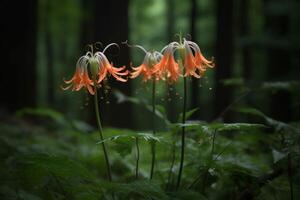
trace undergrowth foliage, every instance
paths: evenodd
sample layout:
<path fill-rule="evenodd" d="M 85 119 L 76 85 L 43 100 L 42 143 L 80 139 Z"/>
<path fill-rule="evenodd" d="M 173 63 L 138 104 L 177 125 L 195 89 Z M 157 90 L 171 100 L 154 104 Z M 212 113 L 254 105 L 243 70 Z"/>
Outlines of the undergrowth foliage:
<path fill-rule="evenodd" d="M 255 123 L 230 123 L 194 121 L 188 119 L 195 110 L 187 112 L 185 124 L 180 123 L 180 116 L 177 124 L 167 119 L 163 109 L 157 109 L 155 116 L 165 123 L 166 129 L 158 132 L 155 136 L 147 132 L 138 133 L 134 131 L 125 129 L 105 128 L 106 139 L 99 140 L 97 132 L 94 128 L 83 122 L 70 119 L 57 111 L 43 108 L 34 109 L 26 108 L 21 110 L 9 119 L 3 120 L 0 125 L 0 154 L 1 158 L 0 173 L 1 177 L 0 194 L 0 199 L 22 199 L 27 200 L 50 199 L 112 199 L 111 193 L 117 199 L 196 199 L 290 199 L 292 187 L 294 200 L 299 198 L 299 160 L 300 150 L 299 146 L 300 136 L 299 122 L 288 123 L 279 121 L 250 106 L 236 104 L 229 109 L 248 118 L 255 118 Z M 178 139 L 182 125 L 186 127 L 186 152 L 185 169 L 180 190 L 175 191 L 178 166 L 180 143 Z M 113 182 L 106 181 L 105 158 L 99 150 L 100 143 L 106 143 L 110 150 Z M 156 141 L 157 159 L 156 175 L 153 180 L 149 180 L 149 162 L 151 158 L 151 141 Z M 128 101 L 151 110 L 145 101 L 126 96 L 118 91 L 117 94 L 120 103 Z M 135 175 L 136 165 L 136 138 L 139 138 L 139 147 L 140 155 L 138 180 Z"/>

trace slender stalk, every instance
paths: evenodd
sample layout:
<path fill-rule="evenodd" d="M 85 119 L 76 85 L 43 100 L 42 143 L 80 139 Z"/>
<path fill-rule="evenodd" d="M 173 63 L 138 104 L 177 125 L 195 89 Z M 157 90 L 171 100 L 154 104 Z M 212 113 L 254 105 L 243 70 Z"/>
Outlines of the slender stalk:
<path fill-rule="evenodd" d="M 176 157 L 175 154 L 175 140 L 172 145 L 172 153 L 171 151 L 172 156 L 172 160 L 168 174 L 168 180 L 166 186 L 166 191 L 171 185 L 172 174 L 175 162 Z"/>
<path fill-rule="evenodd" d="M 95 89 L 94 100 L 95 111 L 97 122 L 99 133 L 101 141 L 105 140 L 104 139 L 103 135 L 103 131 L 101 123 L 99 108 L 98 101 L 98 94 L 96 86 L 96 81 L 94 80 Z M 112 181 L 111 168 L 108 155 L 107 152 L 105 144 L 105 142 L 102 142 L 102 148 L 104 153 L 106 164 L 107 171 L 108 177 L 108 179 L 111 183 Z"/>
<path fill-rule="evenodd" d="M 288 155 L 288 175 L 289 179 L 290 193 L 290 199 L 292 200 L 294 199 L 293 184 L 292 169 L 292 157 L 290 152 Z"/>
<path fill-rule="evenodd" d="M 139 173 L 139 163 L 140 155 L 139 144 L 139 140 L 138 135 L 135 139 L 136 147 L 136 179 L 138 179 Z"/>
<path fill-rule="evenodd" d="M 156 85 L 155 82 L 155 78 L 153 78 L 152 95 L 152 123 L 153 133 L 153 137 L 156 133 L 155 122 L 155 92 L 156 88 L 155 90 Z M 155 160 L 156 154 L 155 148 L 156 150 L 156 143 L 153 139 L 151 146 L 152 157 L 151 166 L 150 177 L 150 181 L 153 177 L 154 173 Z"/>
<path fill-rule="evenodd" d="M 185 140 L 185 125 L 184 127 L 186 120 L 186 110 L 187 92 L 187 87 L 186 78 L 184 75 L 183 80 L 184 86 L 183 103 L 183 107 L 182 124 L 183 125 L 182 127 L 181 144 L 181 157 L 179 171 L 177 182 L 176 189 L 177 191 L 180 185 L 183 168 L 184 162 Z M 185 68 L 184 71 L 183 69 L 184 73 L 185 73 Z"/>

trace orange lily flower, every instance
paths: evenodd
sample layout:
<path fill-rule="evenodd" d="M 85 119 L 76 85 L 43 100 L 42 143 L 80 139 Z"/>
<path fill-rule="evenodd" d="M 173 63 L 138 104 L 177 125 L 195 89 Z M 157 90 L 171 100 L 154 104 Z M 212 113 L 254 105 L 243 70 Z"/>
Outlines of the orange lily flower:
<path fill-rule="evenodd" d="M 75 73 L 71 79 L 67 81 L 65 79 L 64 81 L 68 86 L 61 89 L 66 90 L 72 87 L 72 91 L 78 91 L 82 88 L 86 88 L 91 95 L 95 94 L 94 84 L 99 84 L 107 77 L 107 73 L 111 75 L 119 81 L 124 82 L 128 81 L 120 76 L 128 75 L 128 70 L 122 72 L 125 68 L 125 66 L 121 67 L 122 68 L 117 68 L 110 64 L 107 58 L 104 53 L 109 47 L 117 44 L 113 43 L 104 48 L 103 52 L 98 51 L 93 54 L 93 51 L 89 51 L 77 61 L 77 65 Z M 93 75 L 91 80 L 89 74 Z"/>
<path fill-rule="evenodd" d="M 199 47 L 196 43 L 184 39 L 184 43 L 173 42 L 171 43 L 163 49 L 164 53 L 163 57 L 159 63 L 154 66 L 153 73 L 157 78 L 157 80 L 166 80 L 166 79 L 170 82 L 176 82 L 181 75 L 179 66 L 174 57 L 174 51 L 179 50 L 183 60 L 183 66 L 185 71 L 184 76 L 193 76 L 196 78 L 201 78 L 204 74 L 207 68 L 208 67 L 213 68 L 214 66 L 213 62 L 206 59 L 202 54 Z"/>
<path fill-rule="evenodd" d="M 178 64 L 175 60 L 174 55 L 175 50 L 178 48 L 178 43 L 176 42 L 172 42 L 174 43 L 171 43 L 163 49 L 164 53 L 162 58 L 158 64 L 154 65 L 152 73 L 153 73 L 157 80 L 167 80 L 172 83 L 172 82 L 176 82 L 180 76 L 180 69 Z"/>
<path fill-rule="evenodd" d="M 71 79 L 67 81 L 65 80 L 63 81 L 67 84 L 69 84 L 70 85 L 66 87 L 62 87 L 63 90 L 66 90 L 72 87 L 72 91 L 78 91 L 83 87 L 85 87 L 88 91 L 89 93 L 93 95 L 95 92 L 92 86 L 94 85 L 92 80 L 89 77 L 89 75 L 86 67 L 83 67 L 77 66 L 75 73 Z"/>
<path fill-rule="evenodd" d="M 208 67 L 212 68 L 215 66 L 214 65 L 213 61 L 210 61 L 205 58 L 202 54 L 199 47 L 196 43 L 190 41 L 186 41 L 184 38 L 184 44 L 183 42 L 185 52 L 185 56 L 184 61 L 185 72 L 184 76 L 188 76 L 189 75 L 193 76 L 197 78 L 201 78 L 204 74 L 207 68 Z M 193 50 L 195 55 L 193 55 L 192 49 Z"/>
<path fill-rule="evenodd" d="M 160 53 L 156 51 L 152 52 L 148 52 L 142 47 L 138 45 L 135 46 L 143 50 L 146 54 L 143 62 L 140 66 L 136 67 L 132 67 L 133 71 L 134 70 L 131 74 L 130 78 L 135 78 L 141 74 L 143 75 L 143 81 L 145 81 L 145 82 L 150 79 L 152 79 L 152 75 L 153 75 L 152 71 L 152 67 L 156 64 L 158 63 L 162 56 L 161 53 Z"/>

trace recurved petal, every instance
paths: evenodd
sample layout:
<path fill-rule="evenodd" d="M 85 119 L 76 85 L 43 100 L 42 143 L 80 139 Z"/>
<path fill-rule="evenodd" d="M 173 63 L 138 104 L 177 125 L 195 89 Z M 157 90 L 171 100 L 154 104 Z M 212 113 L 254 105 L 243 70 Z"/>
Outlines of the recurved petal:
<path fill-rule="evenodd" d="M 95 94 L 95 90 L 94 89 L 91 85 L 87 85 L 87 89 L 90 94 L 93 95 Z"/>
<path fill-rule="evenodd" d="M 204 65 L 208 67 L 213 68 L 214 66 L 214 65 L 213 61 L 210 61 L 205 58 L 200 51 L 197 51 L 195 55 L 195 62 L 197 66 Z"/>
<path fill-rule="evenodd" d="M 70 84 L 74 79 L 74 75 L 70 80 L 65 80 L 65 78 L 63 78 L 63 80 L 66 84 Z"/>
<path fill-rule="evenodd" d="M 132 73 L 131 71 L 130 78 L 135 78 L 140 75 L 143 69 L 143 64 L 137 67 L 132 67 L 133 71 Z"/>
<path fill-rule="evenodd" d="M 127 80 L 119 76 L 114 73 L 111 73 L 111 75 L 119 81 L 123 82 L 127 82 Z"/>
<path fill-rule="evenodd" d="M 98 75 L 98 79 L 97 83 L 98 83 L 102 82 L 105 78 L 107 74 L 107 69 L 104 67 L 102 67 L 99 71 Z"/>
<path fill-rule="evenodd" d="M 191 71 L 191 75 L 195 77 L 196 78 L 201 78 L 201 75 L 197 74 L 194 70 L 192 73 Z"/>
<path fill-rule="evenodd" d="M 65 87 L 61 86 L 62 91 L 63 90 L 67 90 L 73 85 L 69 85 Z"/>
<path fill-rule="evenodd" d="M 111 68 L 112 66 L 113 70 L 118 72 L 123 70 L 127 67 L 126 66 L 118 67 L 120 68 L 114 67 L 111 63 Z"/>

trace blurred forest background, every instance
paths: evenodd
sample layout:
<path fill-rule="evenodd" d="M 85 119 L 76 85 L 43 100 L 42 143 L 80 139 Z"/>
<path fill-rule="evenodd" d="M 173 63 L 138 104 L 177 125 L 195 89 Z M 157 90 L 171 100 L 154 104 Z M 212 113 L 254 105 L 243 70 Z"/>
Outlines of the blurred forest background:
<path fill-rule="evenodd" d="M 214 1 L 204 0 L 152 0 L 142 1 L 136 0 L 108 1 L 86 0 L 33 0 L 19 2 L 17 7 L 14 2 L 5 0 L 2 4 L 2 11 L 1 51 L 3 59 L 1 73 L 1 116 L 24 107 L 50 107 L 65 113 L 71 118 L 88 119 L 92 120 L 93 116 L 89 105 L 90 101 L 87 93 L 65 92 L 60 89 L 63 77 L 70 78 L 74 71 L 77 59 L 85 53 L 86 45 L 99 41 L 106 45 L 112 42 L 120 43 L 127 40 L 132 44 L 139 44 L 148 49 L 160 50 L 169 42 L 177 39 L 174 34 L 181 32 L 188 38 L 198 43 L 207 58 L 215 57 L 216 68 L 208 72 L 205 78 L 189 81 L 189 98 L 188 108 L 200 107 L 198 112 L 194 114 L 193 118 L 210 121 L 216 119 L 227 106 L 242 96 L 240 102 L 249 102 L 257 108 L 279 120 L 287 121 L 299 119 L 299 106 L 287 85 L 298 79 L 300 72 L 299 41 L 299 2 L 295 0 L 218 0 Z M 111 88 L 119 90 L 126 94 L 150 100 L 150 87 L 139 79 L 122 84 L 111 81 L 101 100 L 104 125 L 140 129 L 148 126 L 149 117 L 142 108 L 128 104 L 117 104 Z M 169 117 L 173 120 L 181 109 L 181 83 L 172 86 L 162 83 L 159 87 L 159 104 L 166 105 Z M 142 62 L 143 54 L 135 49 L 131 49 L 121 45 L 121 49 L 109 52 L 108 56 L 112 62 L 118 66 L 125 65 L 130 66 L 130 60 L 135 66 Z M 277 88 L 263 92 L 239 90 L 236 86 L 246 85 L 253 89 L 268 81 L 277 82 Z M 240 120 L 239 116 L 227 113 L 223 120 Z"/>
<path fill-rule="evenodd" d="M 300 2 L 296 0 L 75 0 L 31 0 L 23 1 L 1 0 L 0 27 L 2 61 L 0 75 L 0 199 L 36 200 L 45 199 L 70 199 L 89 200 L 110 199 L 113 192 L 119 200 L 126 199 L 180 200 L 235 199 L 245 200 L 256 199 L 300 199 L 300 78 Z M 143 83 L 141 79 L 131 80 L 124 84 L 110 79 L 99 91 L 100 106 L 105 140 L 99 141 L 91 96 L 85 91 L 75 92 L 62 90 L 63 78 L 70 79 L 75 70 L 77 59 L 86 52 L 86 45 L 101 42 L 104 46 L 113 42 L 120 44 L 120 48 L 111 48 L 105 54 L 117 67 L 125 65 L 130 69 L 130 62 L 135 66 L 142 64 L 144 54 L 139 50 L 120 43 L 128 40 L 129 44 L 143 45 L 147 50 L 160 50 L 171 41 L 178 40 L 178 33 L 197 43 L 206 58 L 214 58 L 217 67 L 208 71 L 202 79 L 188 79 L 188 90 L 187 121 L 183 126 L 181 118 L 183 87 L 182 79 L 177 84 L 170 85 L 163 81 L 157 84 L 156 118 L 157 132 L 154 137 L 151 132 L 152 118 L 148 108 L 151 103 L 151 83 Z M 179 168 L 180 135 L 184 125 L 186 129 L 185 160 L 180 189 L 174 189 Z M 111 161 L 113 182 L 106 182 L 105 160 L 99 144 L 106 142 Z M 151 155 L 150 144 L 157 140 L 156 163 L 153 180 L 149 181 Z"/>

